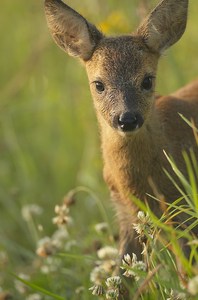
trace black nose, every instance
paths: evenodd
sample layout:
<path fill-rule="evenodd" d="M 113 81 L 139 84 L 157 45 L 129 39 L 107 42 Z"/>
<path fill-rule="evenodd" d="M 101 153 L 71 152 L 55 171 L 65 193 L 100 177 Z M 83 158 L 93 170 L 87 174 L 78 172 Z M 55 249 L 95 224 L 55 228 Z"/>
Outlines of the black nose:
<path fill-rule="evenodd" d="M 134 114 L 130 112 L 124 112 L 126 113 L 122 113 L 118 118 L 118 126 L 123 132 L 132 131 L 141 127 L 143 123 L 143 119 L 140 114 Z"/>

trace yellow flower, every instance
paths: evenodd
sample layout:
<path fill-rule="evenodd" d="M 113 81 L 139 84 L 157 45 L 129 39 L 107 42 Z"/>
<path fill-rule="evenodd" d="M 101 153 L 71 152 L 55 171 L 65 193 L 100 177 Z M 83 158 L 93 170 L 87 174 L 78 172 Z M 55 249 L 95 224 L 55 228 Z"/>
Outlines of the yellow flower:
<path fill-rule="evenodd" d="M 130 25 L 127 19 L 127 18 L 123 12 L 119 10 L 118 10 L 109 14 L 107 18 L 105 20 L 98 24 L 98 26 L 104 34 L 105 33 L 109 33 L 118 32 L 122 33 L 125 32 L 130 31 Z"/>

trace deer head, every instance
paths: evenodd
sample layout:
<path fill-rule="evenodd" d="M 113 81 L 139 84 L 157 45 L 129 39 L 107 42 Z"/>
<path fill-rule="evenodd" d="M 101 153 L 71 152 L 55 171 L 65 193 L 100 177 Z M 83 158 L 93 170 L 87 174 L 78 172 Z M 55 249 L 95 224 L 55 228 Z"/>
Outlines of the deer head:
<path fill-rule="evenodd" d="M 115 131 L 124 134 L 128 133 L 132 134 L 140 129 L 149 119 L 154 100 L 155 82 L 158 61 L 161 54 L 169 47 L 179 40 L 186 28 L 188 0 L 162 0 L 134 33 L 127 35 L 115 37 L 106 37 L 94 26 L 78 13 L 68 6 L 59 0 L 45 0 L 45 9 L 49 29 L 57 45 L 70 55 L 78 58 L 84 62 L 87 72 L 96 111 L 101 126 L 108 126 Z"/>

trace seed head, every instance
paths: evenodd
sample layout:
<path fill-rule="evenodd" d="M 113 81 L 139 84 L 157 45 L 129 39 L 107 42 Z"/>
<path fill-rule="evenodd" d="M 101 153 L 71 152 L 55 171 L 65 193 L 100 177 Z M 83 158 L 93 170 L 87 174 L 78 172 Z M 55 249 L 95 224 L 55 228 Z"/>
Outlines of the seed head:
<path fill-rule="evenodd" d="M 61 226 L 62 225 L 68 225 L 72 223 L 72 219 L 69 215 L 69 209 L 67 205 L 65 204 L 61 205 L 63 206 L 56 205 L 55 208 L 55 213 L 58 215 L 52 219 L 54 220 L 52 220 L 54 224 Z"/>
<path fill-rule="evenodd" d="M 138 223 L 134 223 L 133 226 L 134 230 L 136 231 L 138 235 L 140 240 L 144 240 L 145 237 L 150 236 L 153 240 L 154 232 L 154 227 L 148 214 L 149 213 L 145 214 L 143 211 L 139 211 L 137 215 L 137 217 L 139 220 L 139 222 Z"/>
<path fill-rule="evenodd" d="M 137 258 L 136 254 L 132 253 L 132 256 L 128 255 L 130 254 L 124 255 L 122 262 L 121 269 L 124 269 L 125 271 L 123 274 L 124 276 L 129 277 L 133 277 L 137 282 L 140 278 L 140 272 L 145 272 L 146 270 L 146 264 L 142 261 L 138 261 Z"/>
<path fill-rule="evenodd" d="M 107 289 L 106 295 L 106 299 L 109 300 L 117 300 L 119 296 L 119 290 L 117 289 L 109 289 L 108 291 Z"/>
<path fill-rule="evenodd" d="M 122 282 L 121 278 L 119 277 L 121 276 L 115 276 L 107 278 L 106 283 L 107 287 L 110 288 L 119 288 Z"/>
<path fill-rule="evenodd" d="M 92 293 L 92 295 L 99 296 L 105 295 L 104 294 L 104 290 L 102 285 L 95 285 L 90 288 L 89 289 Z"/>

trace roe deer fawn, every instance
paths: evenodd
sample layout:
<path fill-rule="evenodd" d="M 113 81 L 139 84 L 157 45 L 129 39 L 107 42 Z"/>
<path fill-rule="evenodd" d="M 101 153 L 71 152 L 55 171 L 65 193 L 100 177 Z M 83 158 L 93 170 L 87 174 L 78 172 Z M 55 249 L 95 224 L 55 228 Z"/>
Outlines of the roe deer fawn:
<path fill-rule="evenodd" d="M 165 168 L 177 182 L 177 179 L 163 151 L 172 157 L 181 171 L 188 176 L 181 150 L 193 149 L 198 159 L 198 152 L 192 129 L 180 118 L 179 113 L 183 114 L 186 118 L 191 119 L 198 125 L 198 80 L 193 82 L 168 96 L 155 96 L 155 81 L 158 61 L 162 52 L 179 40 L 185 30 L 187 18 L 188 0 L 162 0 L 134 33 L 115 37 L 106 37 L 98 29 L 79 14 L 60 0 L 45 0 L 45 10 L 49 29 L 56 43 L 65 51 L 72 56 L 80 58 L 84 63 L 87 72 L 100 129 L 104 167 L 104 177 L 110 189 L 120 225 L 120 255 L 133 252 L 140 256 L 141 252 L 141 247 L 131 224 L 136 223 L 137 208 L 131 194 L 147 203 L 156 215 L 161 215 L 159 203 L 147 194 L 154 195 L 153 186 L 165 197 L 167 203 L 171 203 L 181 196 L 178 190 L 164 172 Z M 177 224 L 183 223 L 187 226 L 187 215 L 181 214 L 174 219 Z M 193 228 L 194 235 L 198 235 L 198 227 Z"/>

